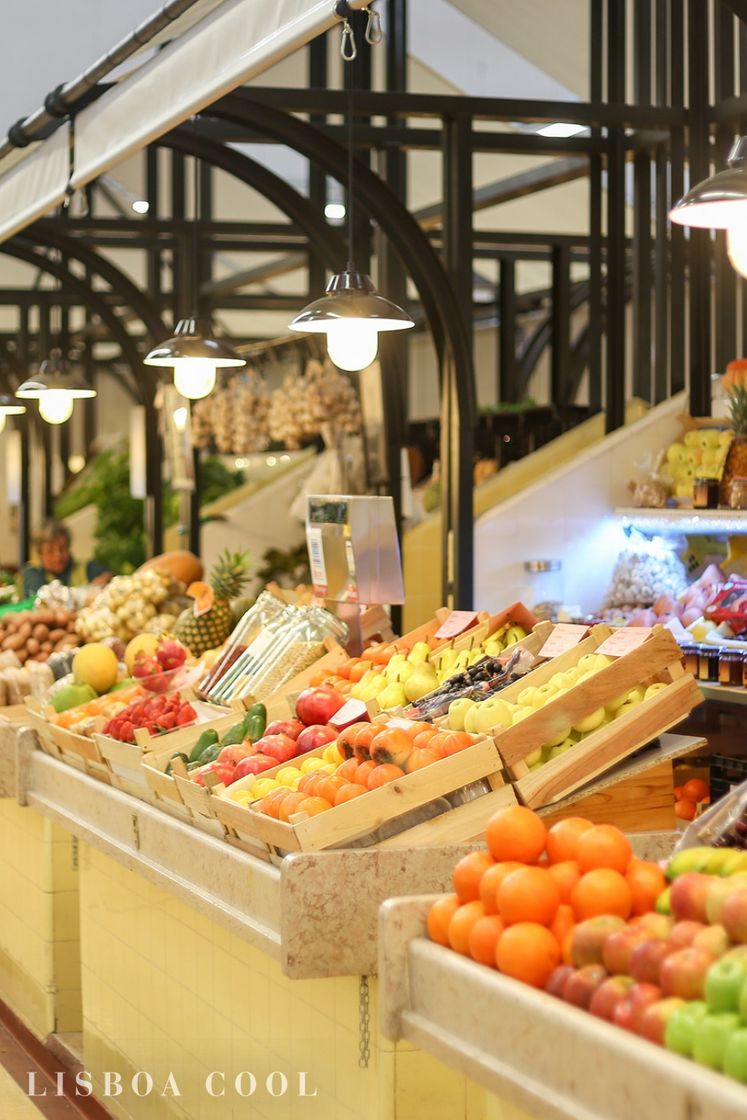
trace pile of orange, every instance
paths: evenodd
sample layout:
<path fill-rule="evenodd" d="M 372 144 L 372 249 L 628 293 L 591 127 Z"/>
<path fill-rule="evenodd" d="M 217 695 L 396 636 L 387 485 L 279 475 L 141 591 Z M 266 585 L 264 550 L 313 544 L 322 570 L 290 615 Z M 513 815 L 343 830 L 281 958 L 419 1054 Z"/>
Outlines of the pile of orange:
<path fill-rule="evenodd" d="M 431 763 L 465 749 L 475 741 L 468 732 L 442 731 L 427 722 L 397 720 L 392 723 L 378 724 L 363 722 L 351 725 L 337 739 L 338 750 L 345 759 L 332 774 L 314 769 L 302 777 L 295 791 L 284 787 L 273 790 L 252 807 L 278 820 L 289 822 L 292 814 L 316 815 L 396 780 Z"/>
<path fill-rule="evenodd" d="M 710 788 L 706 782 L 698 778 L 691 778 L 683 784 L 674 788 L 675 815 L 678 819 L 689 821 L 695 819 L 700 805 L 706 806 L 710 804 Z"/>
<path fill-rule="evenodd" d="M 330 684 L 343 695 L 347 695 L 353 685 L 362 679 L 366 672 L 373 669 L 381 671 L 396 653 L 408 653 L 408 648 L 404 644 L 380 642 L 367 648 L 362 657 L 352 658 L 331 670 L 327 669 L 318 670 L 311 678 L 310 685 L 316 687 L 323 684 Z M 442 643 L 433 639 L 428 639 L 429 644 L 433 648 Z"/>
<path fill-rule="evenodd" d="M 613 825 L 596 824 L 579 817 L 565 818 L 547 829 L 541 818 L 527 807 L 513 806 L 497 811 L 486 825 L 487 851 L 472 852 L 457 863 L 453 875 L 454 893 L 442 896 L 431 908 L 426 922 L 430 939 L 532 986 L 543 988 L 551 972 L 569 952 L 572 932 L 577 922 L 606 913 L 624 918 L 651 911 L 666 882 L 658 865 L 634 858 L 627 837 Z"/>

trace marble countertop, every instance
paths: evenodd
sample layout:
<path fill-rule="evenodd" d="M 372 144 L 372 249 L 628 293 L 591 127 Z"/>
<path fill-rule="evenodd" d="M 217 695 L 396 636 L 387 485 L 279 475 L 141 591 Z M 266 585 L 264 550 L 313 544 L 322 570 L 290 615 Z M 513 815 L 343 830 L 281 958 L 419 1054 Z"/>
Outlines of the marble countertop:
<path fill-rule="evenodd" d="M 405 1040 L 460 1071 L 508 1103 L 542 1120 L 633 1120 L 742 1120 L 747 1114 L 747 1087 L 662 1049 L 623 1030 L 435 944 L 423 937 L 430 898 L 392 899 L 382 907 L 380 918 L 379 1001 L 382 1033 L 391 1040 Z"/>

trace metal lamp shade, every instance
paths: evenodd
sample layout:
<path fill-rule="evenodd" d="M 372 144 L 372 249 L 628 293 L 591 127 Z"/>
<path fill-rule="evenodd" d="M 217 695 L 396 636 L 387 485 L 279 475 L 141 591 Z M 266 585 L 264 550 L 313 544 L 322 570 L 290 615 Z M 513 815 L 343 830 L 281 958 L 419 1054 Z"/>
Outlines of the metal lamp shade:
<path fill-rule="evenodd" d="M 180 362 L 199 361 L 209 363 L 214 367 L 236 367 L 246 365 L 245 360 L 231 347 L 224 342 L 201 334 L 194 319 L 183 319 L 178 322 L 173 336 L 151 350 L 144 360 L 145 365 L 159 367 L 176 367 Z"/>
<path fill-rule="evenodd" d="M 23 382 L 15 392 L 15 397 L 23 399 L 40 399 L 49 390 L 65 391 L 71 399 L 81 399 L 92 398 L 96 396 L 96 390 L 72 373 L 65 363 L 55 358 L 51 358 L 42 362 L 37 374 Z"/>
<path fill-rule="evenodd" d="M 414 327 L 414 322 L 405 310 L 380 294 L 369 277 L 356 271 L 347 271 L 333 276 L 326 287 L 325 295 L 309 304 L 298 313 L 289 325 L 291 330 L 312 333 L 326 333 L 333 324 L 345 320 L 364 320 L 368 327 L 378 332 L 408 329 Z"/>
<path fill-rule="evenodd" d="M 26 413 L 26 406 L 20 405 L 14 397 L 7 394 L 0 394 L 0 416 L 3 417 L 10 415 L 20 415 Z"/>
<path fill-rule="evenodd" d="M 728 159 L 728 168 L 713 175 L 692 187 L 669 213 L 672 222 L 688 227 L 701 228 L 728 228 L 735 223 L 747 222 L 747 137 L 741 137 L 735 142 Z"/>

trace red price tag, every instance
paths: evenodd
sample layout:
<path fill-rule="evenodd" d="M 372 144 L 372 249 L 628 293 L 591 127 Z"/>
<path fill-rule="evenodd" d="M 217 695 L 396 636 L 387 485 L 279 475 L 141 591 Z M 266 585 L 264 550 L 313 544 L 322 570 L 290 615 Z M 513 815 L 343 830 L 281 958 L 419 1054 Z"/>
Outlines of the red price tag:
<path fill-rule="evenodd" d="M 630 652 L 637 648 L 651 635 L 652 631 L 651 627 L 621 627 L 611 635 L 596 649 L 595 653 L 618 657 Z"/>
<path fill-rule="evenodd" d="M 477 617 L 477 613 L 468 611 L 452 611 L 433 636 L 437 639 L 451 639 L 463 633 L 475 624 Z"/>
<path fill-rule="evenodd" d="M 573 624 L 559 623 L 554 628 L 538 654 L 539 658 L 554 658 L 574 647 L 582 640 L 588 631 L 588 627 L 581 624 Z"/>
<path fill-rule="evenodd" d="M 338 730 L 342 730 L 354 723 L 369 721 L 370 717 L 365 702 L 356 698 L 351 698 L 328 720 L 329 724 Z"/>

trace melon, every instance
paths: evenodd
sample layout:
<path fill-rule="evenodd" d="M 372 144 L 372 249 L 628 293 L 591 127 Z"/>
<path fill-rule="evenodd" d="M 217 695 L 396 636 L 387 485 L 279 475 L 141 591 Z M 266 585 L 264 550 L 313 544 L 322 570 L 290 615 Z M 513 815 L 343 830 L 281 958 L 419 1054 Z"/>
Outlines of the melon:
<path fill-rule="evenodd" d="M 203 580 L 204 570 L 200 559 L 188 550 L 176 550 L 161 554 L 146 561 L 137 571 L 143 571 L 153 568 L 165 570 L 176 580 L 186 585 Z"/>

